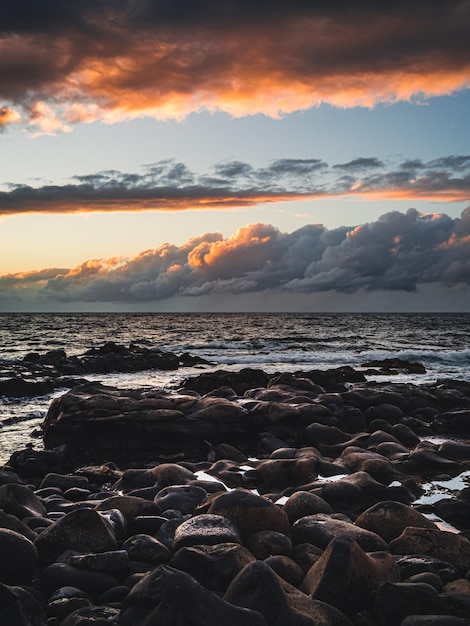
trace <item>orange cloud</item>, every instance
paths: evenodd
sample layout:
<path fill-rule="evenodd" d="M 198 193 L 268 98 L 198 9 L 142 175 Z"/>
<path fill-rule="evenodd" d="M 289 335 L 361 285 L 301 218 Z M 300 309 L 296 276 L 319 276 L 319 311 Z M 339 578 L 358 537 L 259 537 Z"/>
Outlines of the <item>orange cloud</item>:
<path fill-rule="evenodd" d="M 200 1 L 197 16 L 192 2 L 181 1 L 176 4 L 129 0 L 118 3 L 104 1 L 100 3 L 79 3 L 66 9 L 54 0 L 30 16 L 6 7 L 0 28 L 0 96 L 12 111 L 20 111 L 23 118 L 47 133 L 58 132 L 79 121 L 89 122 L 99 119 L 109 123 L 134 117 L 179 118 L 201 109 L 222 110 L 236 116 L 264 113 L 273 117 L 325 103 L 341 107 L 365 106 L 452 93 L 470 87 L 470 53 L 468 45 L 470 10 L 467 0 L 429 1 L 425 3 L 372 3 L 368 0 L 357 0 L 350 9 L 349 4 L 300 1 L 249 3 L 239 0 L 223 3 Z M 19 120 L 11 115 L 4 123 Z"/>

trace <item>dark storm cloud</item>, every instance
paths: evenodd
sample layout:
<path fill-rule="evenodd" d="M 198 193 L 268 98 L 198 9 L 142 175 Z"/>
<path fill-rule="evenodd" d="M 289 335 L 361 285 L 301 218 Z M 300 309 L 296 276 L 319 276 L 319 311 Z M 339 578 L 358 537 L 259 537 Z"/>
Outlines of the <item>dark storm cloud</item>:
<path fill-rule="evenodd" d="M 0 104 L 22 117 L 23 122 L 50 134 L 77 122 L 104 119 L 110 121 L 147 115 L 159 118 L 180 117 L 201 109 L 223 110 L 237 116 L 260 112 L 273 116 L 325 103 L 345 107 L 447 94 L 469 87 L 470 81 L 470 49 L 468 42 L 470 11 L 468 0 L 372 2 L 368 0 L 303 1 L 251 0 L 186 0 L 18 0 L 14 2 L 0 1 Z"/>
<path fill-rule="evenodd" d="M 0 215 L 10 215 L 27 212 L 125 211 L 158 210 L 182 210 L 250 206 L 262 203 L 341 196 L 378 196 L 390 199 L 419 199 L 424 198 L 445 201 L 470 199 L 470 156 L 450 155 L 430 162 L 410 161 L 396 165 L 382 162 L 373 157 L 359 157 L 345 164 L 330 165 L 319 159 L 278 159 L 263 167 L 257 169 L 245 162 L 233 161 L 215 164 L 212 170 L 215 175 L 199 174 L 190 170 L 187 165 L 170 159 L 146 165 L 141 173 L 129 173 L 110 170 L 75 177 L 73 183 L 62 185 L 45 185 L 37 187 L 4 183 L 5 191 L 0 191 Z"/>
<path fill-rule="evenodd" d="M 15 298 L 23 302 L 152 302 L 174 297 L 231 294 L 258 293 L 273 289 L 285 293 L 316 293 L 326 291 L 346 293 L 384 291 L 415 291 L 425 285 L 444 286 L 470 290 L 470 206 L 455 220 L 444 214 L 427 215 L 410 208 L 406 213 L 390 212 L 380 217 L 377 221 L 353 227 L 342 227 L 329 230 L 320 225 L 309 225 L 287 234 L 268 224 L 249 224 L 226 239 L 219 233 L 206 233 L 179 246 L 168 244 L 146 251 L 131 259 L 91 259 L 70 270 L 52 269 L 0 277 L 0 305 Z"/>

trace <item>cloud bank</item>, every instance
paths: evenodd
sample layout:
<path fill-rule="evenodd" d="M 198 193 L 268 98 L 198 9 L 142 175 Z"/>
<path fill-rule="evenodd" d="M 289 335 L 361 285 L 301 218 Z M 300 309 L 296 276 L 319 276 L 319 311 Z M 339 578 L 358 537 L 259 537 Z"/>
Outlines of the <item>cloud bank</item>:
<path fill-rule="evenodd" d="M 315 293 L 331 291 L 346 294 L 381 291 L 414 292 L 423 286 L 445 286 L 467 291 L 470 286 L 470 205 L 457 220 L 443 214 L 427 215 L 410 208 L 406 213 L 390 212 L 380 217 L 377 221 L 353 227 L 342 227 L 330 230 L 321 225 L 309 225 L 290 233 L 283 233 L 269 224 L 249 224 L 226 239 L 219 233 L 206 233 L 179 246 L 168 244 L 146 251 L 131 259 L 114 258 L 89 260 L 72 269 L 53 268 L 0 277 L 0 309 L 46 302 L 50 308 L 73 302 L 104 303 L 151 303 L 173 298 L 246 294 L 258 294 L 272 290 L 283 293 L 287 300 L 294 293 Z"/>
<path fill-rule="evenodd" d="M 225 0 L 85 0 L 19 0 L 3 3 L 0 36 L 0 126 L 21 121 L 50 133 L 70 128 L 74 123 L 101 120 L 108 122 L 142 116 L 177 119 L 200 109 L 225 111 L 236 116 L 259 113 L 275 116 L 325 103 L 342 107 L 363 106 L 453 93 L 470 86 L 470 49 L 467 42 L 470 25 L 470 6 L 467 0 L 397 0 L 388 3 L 369 0 L 290 0 Z"/>
<path fill-rule="evenodd" d="M 209 174 L 199 174 L 190 170 L 184 163 L 166 160 L 146 166 L 143 173 L 126 173 L 113 170 L 75 177 L 70 184 L 34 187 L 8 183 L 6 191 L 0 191 L 0 215 L 11 215 L 23 213 L 60 213 L 102 211 L 178 210 L 241 207 L 292 200 L 316 199 L 329 197 L 352 196 L 373 199 L 422 199 L 440 201 L 470 201 L 470 155 L 451 155 L 426 162 L 417 159 L 396 163 L 386 163 L 375 157 L 359 157 L 349 162 L 330 165 L 320 159 L 278 159 L 261 168 L 255 168 L 246 162 L 234 161 L 215 164 Z"/>

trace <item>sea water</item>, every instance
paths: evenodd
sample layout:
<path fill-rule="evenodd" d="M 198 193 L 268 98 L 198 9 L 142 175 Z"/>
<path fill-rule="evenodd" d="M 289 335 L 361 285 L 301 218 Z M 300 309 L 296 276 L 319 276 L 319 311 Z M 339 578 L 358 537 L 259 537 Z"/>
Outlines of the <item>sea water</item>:
<path fill-rule="evenodd" d="M 64 349 L 69 356 L 82 354 L 91 347 L 99 347 L 110 340 L 127 346 L 132 342 L 146 348 L 158 348 L 179 354 L 187 352 L 207 360 L 212 364 L 204 367 L 181 368 L 175 371 L 149 371 L 130 374 L 86 375 L 87 379 L 122 387 L 154 387 L 175 389 L 189 376 L 216 369 L 238 370 L 245 367 L 260 368 L 268 372 L 295 371 L 331 368 L 348 365 L 359 368 L 366 361 L 396 357 L 422 363 L 428 372 L 423 375 L 402 374 L 391 377 L 376 377 L 375 380 L 390 380 L 420 384 L 448 378 L 470 381 L 470 314 L 220 314 L 126 314 L 122 313 L 100 314 L 5 314 L 0 314 L 0 370 L 8 371 L 29 352 L 43 353 L 58 348 Z M 38 430 L 53 397 L 63 394 L 66 390 L 59 390 L 45 397 L 22 399 L 0 398 L 0 462 L 5 462 L 13 451 L 32 441 L 40 448 L 40 439 L 30 435 Z"/>

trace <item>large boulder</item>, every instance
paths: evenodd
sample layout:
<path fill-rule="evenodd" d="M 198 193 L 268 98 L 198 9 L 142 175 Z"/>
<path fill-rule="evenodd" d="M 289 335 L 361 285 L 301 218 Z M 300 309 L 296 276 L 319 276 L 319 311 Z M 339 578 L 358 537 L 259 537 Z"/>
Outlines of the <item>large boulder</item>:
<path fill-rule="evenodd" d="M 6 529 L 0 529 L 0 582 L 12 585 L 27 584 L 31 582 L 31 578 L 38 562 L 38 553 L 36 548 L 32 542 L 24 536 L 12 530 Z"/>
<path fill-rule="evenodd" d="M 165 565 L 161 565 L 147 574 L 132 589 L 124 601 L 119 622 L 120 626 L 172 626 L 176 624 L 190 624 L 194 626 L 241 626 L 267 626 L 266 621 L 262 615 L 255 611 L 232 605 L 206 589 L 188 574 Z"/>
<path fill-rule="evenodd" d="M 41 563 L 46 564 L 52 563 L 65 551 L 70 549 L 85 553 L 94 552 L 103 552 L 115 550 L 117 547 L 115 534 L 110 525 L 97 511 L 89 509 L 78 509 L 67 514 L 42 531 L 35 541 Z"/>

